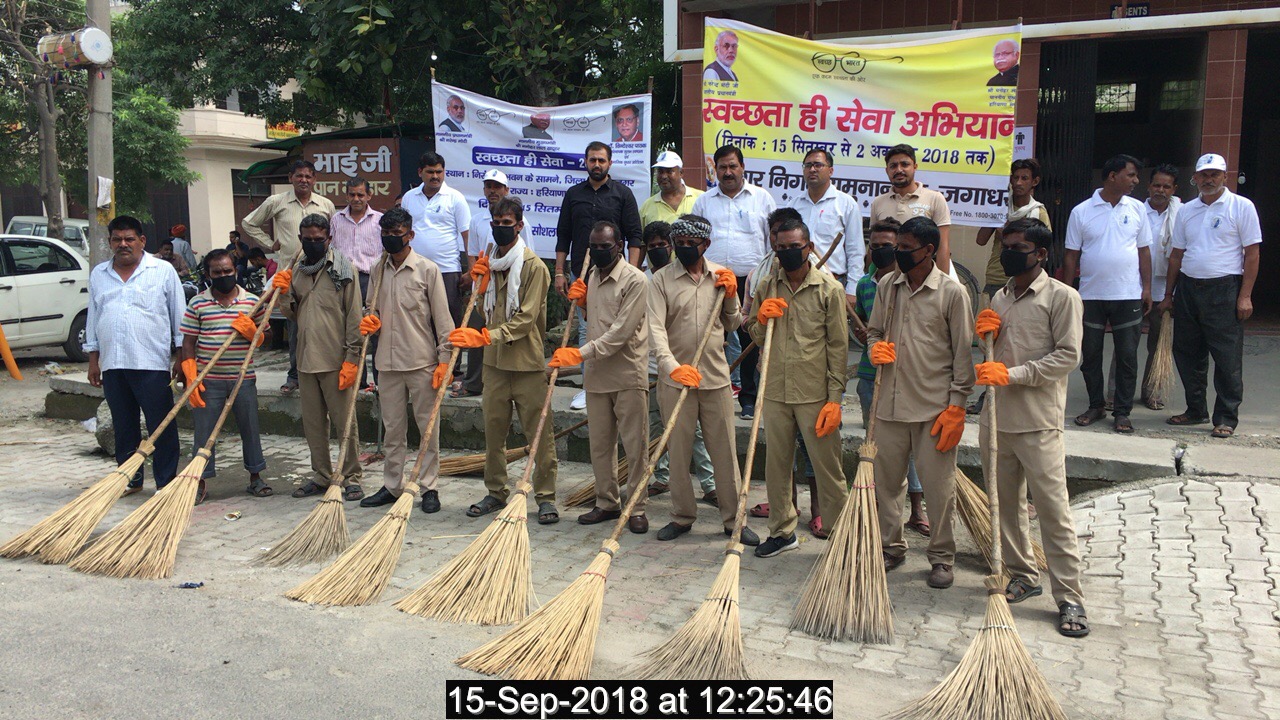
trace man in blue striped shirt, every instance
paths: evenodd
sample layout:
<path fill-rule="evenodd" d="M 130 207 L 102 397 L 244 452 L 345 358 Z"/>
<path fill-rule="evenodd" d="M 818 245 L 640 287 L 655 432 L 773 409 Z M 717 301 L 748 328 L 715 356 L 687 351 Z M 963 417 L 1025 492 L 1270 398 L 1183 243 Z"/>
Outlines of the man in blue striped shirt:
<path fill-rule="evenodd" d="M 147 253 L 141 224 L 135 217 L 120 215 L 108 224 L 109 244 L 113 257 L 92 269 L 89 284 L 90 297 L 84 349 L 89 355 L 89 383 L 103 389 L 113 421 L 117 463 L 124 463 L 137 449 L 141 441 L 138 417 L 142 412 L 149 432 L 153 432 L 175 402 L 169 384 L 174 350 L 182 345 L 180 326 L 186 303 L 180 280 L 171 265 Z M 179 452 L 177 426 L 172 424 L 156 439 L 152 463 L 157 490 L 176 477 Z M 126 495 L 142 490 L 143 477 L 141 468 L 128 486 Z"/>

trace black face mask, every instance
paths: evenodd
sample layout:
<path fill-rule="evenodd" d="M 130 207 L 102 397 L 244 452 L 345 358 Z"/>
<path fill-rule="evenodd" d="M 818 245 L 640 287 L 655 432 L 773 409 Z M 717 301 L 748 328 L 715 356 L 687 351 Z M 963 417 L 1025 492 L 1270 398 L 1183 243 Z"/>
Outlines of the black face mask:
<path fill-rule="evenodd" d="M 783 270 L 789 272 L 797 270 L 804 265 L 808 257 L 807 248 L 784 248 L 776 251 L 776 256 Z"/>
<path fill-rule="evenodd" d="M 302 240 L 302 246 L 305 259 L 309 264 L 313 264 L 322 258 L 327 250 L 325 241 L 321 240 Z"/>
<path fill-rule="evenodd" d="M 904 273 L 908 272 L 924 261 L 924 258 L 916 259 L 914 254 L 918 252 L 923 248 L 917 248 L 913 250 L 895 250 L 894 255 L 899 270 Z"/>
<path fill-rule="evenodd" d="M 227 275 L 211 279 L 210 284 L 214 290 L 221 294 L 227 294 L 233 291 L 237 286 L 237 279 L 235 275 Z"/>
<path fill-rule="evenodd" d="M 504 247 L 510 245 L 515 242 L 516 236 L 516 228 L 513 226 L 495 225 L 491 225 L 494 242 L 499 246 Z"/>
<path fill-rule="evenodd" d="M 653 248 L 647 251 L 647 256 L 653 271 L 657 271 L 670 263 L 671 259 L 671 250 L 667 247 Z"/>
<path fill-rule="evenodd" d="M 387 235 L 382 235 L 381 238 L 383 248 L 389 254 L 394 255 L 402 251 L 405 246 L 405 236 Z"/>
<path fill-rule="evenodd" d="M 611 268 L 616 256 L 614 248 L 588 248 L 591 264 L 596 267 L 603 269 Z"/>
<path fill-rule="evenodd" d="M 1038 250 L 1034 250 L 1025 252 L 1007 248 L 1001 250 L 1000 258 L 1000 262 L 1005 275 L 1012 278 L 1034 268 L 1039 264 L 1038 258 L 1035 264 L 1029 266 L 1027 263 L 1028 256 L 1036 254 Z"/>
<path fill-rule="evenodd" d="M 871 260 L 876 269 L 881 270 L 885 269 L 891 266 L 895 263 L 895 248 L 891 245 L 871 249 Z"/>
<path fill-rule="evenodd" d="M 675 253 L 678 259 L 685 268 L 689 268 L 695 265 L 702 256 L 702 249 L 698 246 L 678 246 L 675 247 Z"/>

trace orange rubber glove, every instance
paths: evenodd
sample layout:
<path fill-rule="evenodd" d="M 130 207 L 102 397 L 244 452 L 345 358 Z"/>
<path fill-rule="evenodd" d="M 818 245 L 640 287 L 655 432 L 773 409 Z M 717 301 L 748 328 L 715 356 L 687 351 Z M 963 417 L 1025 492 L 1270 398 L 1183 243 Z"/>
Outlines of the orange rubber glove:
<path fill-rule="evenodd" d="M 567 292 L 567 299 L 574 301 L 580 307 L 586 308 L 587 286 L 583 280 L 580 278 L 575 280 L 570 286 Z"/>
<path fill-rule="evenodd" d="M 370 335 L 378 332 L 381 328 L 382 324 L 377 316 L 371 314 L 363 317 L 359 324 L 359 331 L 362 336 Z"/>
<path fill-rule="evenodd" d="M 878 341 L 871 346 L 869 357 L 873 365 L 884 365 L 896 362 L 896 346 L 893 342 Z"/>
<path fill-rule="evenodd" d="M 554 368 L 559 368 L 579 365 L 583 363 L 583 358 L 580 350 L 576 348 L 567 347 L 554 350 L 552 359 L 549 361 L 548 366 Z"/>
<path fill-rule="evenodd" d="M 490 262 L 488 256 L 482 253 L 473 264 L 471 268 L 470 273 L 473 282 L 479 281 L 478 292 L 483 293 L 487 290 L 488 285 L 490 281 Z"/>
<path fill-rule="evenodd" d="M 678 367 L 670 373 L 670 377 L 677 382 L 689 388 L 699 388 L 702 377 L 700 373 L 694 366 L 685 364 Z"/>
<path fill-rule="evenodd" d="M 841 424 L 842 416 L 842 409 L 840 403 L 832 402 L 827 402 L 820 411 L 815 428 L 818 437 L 824 437 L 837 430 Z"/>
<path fill-rule="evenodd" d="M 491 344 L 491 337 L 487 328 L 483 328 L 479 330 L 468 328 L 459 328 L 452 331 L 448 337 L 449 342 L 456 348 L 476 348 L 486 346 Z"/>
<path fill-rule="evenodd" d="M 196 361 L 194 358 L 183 359 L 180 365 L 185 381 L 187 387 L 192 386 L 195 382 L 198 372 Z M 205 390 L 203 383 L 199 383 L 189 396 L 189 404 L 194 408 L 203 408 L 207 405 L 200 395 L 201 392 Z"/>
<path fill-rule="evenodd" d="M 963 434 L 965 422 L 965 408 L 955 405 L 950 405 L 938 416 L 931 430 L 931 435 L 939 438 L 935 448 L 940 452 L 948 452 L 957 446 Z"/>
<path fill-rule="evenodd" d="M 292 274 L 291 270 L 279 270 L 272 278 L 272 287 L 282 292 L 286 292 L 290 289 Z"/>
<path fill-rule="evenodd" d="M 440 363 L 439 362 L 432 375 L 432 389 L 439 389 L 445 380 L 448 373 L 448 363 Z"/>
<path fill-rule="evenodd" d="M 339 372 L 339 390 L 345 390 L 352 387 L 355 383 L 357 378 L 359 369 L 357 365 L 350 362 L 344 361 Z"/>
<path fill-rule="evenodd" d="M 732 271 L 726 268 L 722 268 L 715 271 L 716 280 L 715 281 L 715 287 L 723 287 L 725 291 L 725 297 L 730 298 L 736 295 L 737 289 L 737 281 L 736 277 Z"/>
<path fill-rule="evenodd" d="M 988 386 L 1007 386 L 1009 382 L 1008 370 L 1005 364 L 1000 362 L 991 361 L 975 365 L 975 369 L 977 376 L 976 384 Z"/>
<path fill-rule="evenodd" d="M 993 333 L 992 341 L 994 341 L 1001 327 L 1001 319 L 997 312 L 990 309 L 984 309 L 978 315 L 975 322 L 975 332 L 980 338 L 984 338 L 989 333 Z"/>
<path fill-rule="evenodd" d="M 782 298 L 768 298 L 762 302 L 757 315 L 757 321 L 762 325 L 767 324 L 767 320 L 782 317 L 786 308 L 788 307 L 787 303 Z"/>
<path fill-rule="evenodd" d="M 241 313 L 231 322 L 231 327 L 246 340 L 252 341 L 258 329 L 248 315 Z M 263 339 L 261 337 L 258 344 L 260 345 Z"/>

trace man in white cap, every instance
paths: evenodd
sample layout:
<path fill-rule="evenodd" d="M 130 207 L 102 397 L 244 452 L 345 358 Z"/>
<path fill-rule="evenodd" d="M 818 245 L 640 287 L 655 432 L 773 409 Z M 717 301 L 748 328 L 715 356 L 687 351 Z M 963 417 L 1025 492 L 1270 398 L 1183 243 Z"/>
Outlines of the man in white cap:
<path fill-rule="evenodd" d="M 1238 410 L 1243 394 L 1242 366 L 1243 344 L 1243 323 L 1253 312 L 1251 296 L 1258 270 L 1262 236 L 1259 218 L 1253 202 L 1226 189 L 1227 167 L 1224 157 L 1211 153 L 1199 157 L 1192 180 L 1200 194 L 1184 204 L 1174 224 L 1165 299 L 1158 306 L 1161 312 L 1172 307 L 1174 322 L 1173 355 L 1186 394 L 1187 410 L 1166 420 L 1176 426 L 1199 424 L 1212 420 L 1214 438 L 1230 438 L 1238 423 Z M 1211 355 L 1214 362 L 1215 407 L 1210 418 L 1206 398 L 1208 362 Z"/>
<path fill-rule="evenodd" d="M 675 151 L 665 151 L 660 153 L 653 167 L 660 192 L 647 199 L 640 207 L 641 227 L 648 227 L 651 222 L 660 221 L 670 224 L 683 215 L 692 213 L 694 201 L 704 191 L 687 187 L 683 179 L 681 158 Z"/>
<path fill-rule="evenodd" d="M 473 212 L 467 238 L 467 253 L 473 265 L 493 241 L 491 210 L 497 202 L 509 194 L 509 181 L 504 172 L 497 169 L 490 169 L 485 174 L 483 180 L 484 201 L 480 205 L 480 210 L 486 210 L 490 212 Z M 479 396 L 483 390 L 482 372 L 483 364 L 483 347 L 466 350 L 466 369 L 462 379 L 454 382 L 448 394 L 452 397 Z M 477 308 L 467 320 L 467 326 L 478 330 L 486 325 L 482 312 Z"/>

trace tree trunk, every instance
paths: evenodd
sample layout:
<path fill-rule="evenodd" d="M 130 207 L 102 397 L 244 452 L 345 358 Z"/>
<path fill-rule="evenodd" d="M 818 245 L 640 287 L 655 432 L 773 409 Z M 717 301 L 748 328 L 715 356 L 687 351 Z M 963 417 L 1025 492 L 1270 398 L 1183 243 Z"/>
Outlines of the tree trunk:
<path fill-rule="evenodd" d="M 62 207 L 63 187 L 59 169 L 59 163 L 56 133 L 56 124 L 58 113 L 54 88 L 48 81 L 37 84 L 30 92 L 32 105 L 36 108 L 39 122 L 38 131 L 38 143 L 40 159 L 40 175 L 39 191 L 48 218 L 47 237 L 62 239 L 64 222 Z"/>

